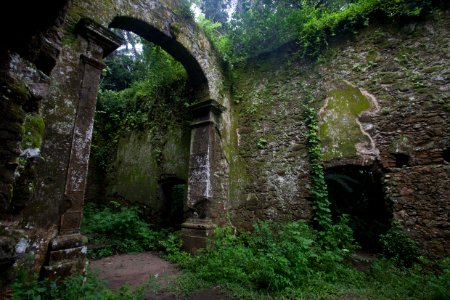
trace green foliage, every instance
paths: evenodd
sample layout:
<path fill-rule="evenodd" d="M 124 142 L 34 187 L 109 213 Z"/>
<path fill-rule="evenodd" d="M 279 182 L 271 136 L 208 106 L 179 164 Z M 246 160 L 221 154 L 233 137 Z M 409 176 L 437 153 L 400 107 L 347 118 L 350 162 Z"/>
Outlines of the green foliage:
<path fill-rule="evenodd" d="M 395 260 L 384 259 L 376 260 L 366 273 L 358 271 L 350 265 L 351 255 L 354 248 L 351 231 L 346 224 L 347 220 L 344 216 L 339 223 L 330 227 L 326 235 L 313 229 L 304 222 L 290 222 L 286 223 L 262 222 L 255 224 L 252 232 L 246 232 L 236 235 L 231 227 L 217 228 L 206 249 L 200 250 L 195 257 L 188 256 L 184 258 L 181 266 L 186 269 L 173 290 L 179 295 L 185 295 L 195 289 L 205 288 L 219 285 L 227 289 L 236 299 L 340 299 L 349 297 L 369 299 L 449 299 L 450 269 L 449 259 L 444 259 L 436 265 L 423 259 L 409 268 L 398 267 Z"/>
<path fill-rule="evenodd" d="M 169 233 L 166 238 L 159 241 L 159 245 L 164 249 L 163 257 L 168 260 L 177 264 L 181 267 L 185 267 L 189 263 L 192 258 L 190 254 L 186 252 L 181 250 L 182 246 L 182 242 L 179 231 L 174 233 Z"/>
<path fill-rule="evenodd" d="M 227 27 L 232 46 L 232 55 L 233 61 L 238 61 L 246 57 L 272 50 L 291 40 L 295 37 L 295 33 L 292 29 L 292 15 L 298 7 L 297 3 L 292 1 L 273 1 L 257 0 L 244 12 L 237 13 Z"/>
<path fill-rule="evenodd" d="M 188 20 L 193 20 L 194 18 L 194 16 L 191 10 L 191 4 L 197 0 L 181 0 L 177 9 L 175 12 L 177 14 Z"/>
<path fill-rule="evenodd" d="M 162 251 L 164 257 L 176 263 L 183 264 L 185 260 L 189 260 L 189 255 L 185 252 L 181 251 L 182 243 L 179 232 L 174 232 L 164 229 L 157 229 L 143 220 L 140 216 L 137 208 L 132 208 L 121 206 L 118 202 L 111 201 L 113 208 L 97 208 L 93 205 L 88 203 L 84 205 L 83 217 L 83 221 L 81 229 L 81 233 L 89 237 L 90 244 L 100 246 L 98 249 L 89 250 L 88 255 L 96 257 L 108 256 L 116 254 L 132 252 L 153 251 Z"/>
<path fill-rule="evenodd" d="M 229 2 L 229 0 L 201 0 L 200 2 L 200 6 L 201 10 L 209 20 L 216 22 L 224 23 L 227 22 L 228 16 L 228 14 L 226 10 L 227 6 L 227 2 Z"/>
<path fill-rule="evenodd" d="M 200 17 L 195 20 L 201 29 L 202 28 L 208 38 L 221 56 L 225 61 L 231 61 L 233 57 L 230 57 L 231 53 L 231 42 L 230 38 L 225 32 L 224 27 L 221 23 L 212 21 L 202 16 L 198 16 Z"/>
<path fill-rule="evenodd" d="M 233 283 L 244 288 L 278 294 L 289 294 L 292 289 L 301 289 L 319 278 L 325 281 L 345 280 L 353 276 L 351 271 L 342 267 L 345 258 L 350 254 L 349 250 L 342 249 L 337 241 L 329 244 L 315 231 L 310 228 L 305 222 L 292 222 L 281 224 L 266 222 L 254 224 L 253 232 L 236 236 L 230 227 L 217 228 L 208 247 L 199 251 L 198 255 L 191 260 L 187 266 L 188 269 L 194 272 L 203 280 L 213 280 L 217 283 Z M 337 229 L 335 239 L 342 239 Z"/>
<path fill-rule="evenodd" d="M 102 73 L 103 77 L 101 83 L 101 88 L 104 90 L 119 91 L 127 88 L 131 86 L 133 82 L 135 82 L 139 80 L 145 72 L 145 66 L 142 60 L 136 59 L 135 57 L 125 54 L 120 51 L 114 52 L 104 60 L 107 66 Z"/>
<path fill-rule="evenodd" d="M 301 55 L 316 57 L 320 54 L 321 50 L 327 46 L 330 38 L 338 34 L 352 33 L 369 24 L 374 20 L 382 18 L 390 20 L 397 20 L 403 18 L 418 17 L 433 6 L 433 0 L 330 0 L 326 1 L 316 0 L 298 0 L 294 1 L 284 0 L 277 1 L 267 0 L 253 0 L 249 1 L 241 1 L 241 9 L 236 12 L 231 21 L 223 26 L 221 37 L 228 40 L 224 51 L 218 51 L 231 63 L 275 49 L 287 43 L 295 40 L 298 44 Z"/>
<path fill-rule="evenodd" d="M 86 205 L 84 209 L 82 232 L 90 238 L 90 243 L 103 246 L 97 250 L 90 250 L 90 255 L 95 256 L 107 256 L 121 253 L 134 252 L 138 252 L 161 249 L 160 241 L 164 240 L 168 232 L 153 229 L 150 224 L 143 221 L 140 217 L 137 209 L 124 207 L 97 209 L 91 205 Z"/>
<path fill-rule="evenodd" d="M 38 281 L 38 275 L 34 273 L 32 278 L 28 278 L 27 274 L 24 270 L 20 270 L 16 278 L 16 280 L 11 286 L 13 293 L 12 300 L 27 299 L 31 299 L 35 300 L 42 299 L 41 296 L 46 290 L 45 284 Z"/>
<path fill-rule="evenodd" d="M 395 223 L 391 229 L 385 234 L 380 236 L 380 241 L 382 245 L 383 255 L 388 258 L 392 259 L 394 261 L 400 266 L 410 266 L 417 261 L 420 253 L 417 243 L 413 240 L 406 234 L 398 223 Z"/>
<path fill-rule="evenodd" d="M 97 110 L 95 119 L 92 149 L 92 159 L 102 171 L 106 172 L 116 149 L 121 134 L 133 130 L 149 130 L 162 136 L 167 126 L 175 121 L 182 125 L 187 119 L 187 106 L 191 101 L 191 91 L 188 81 L 187 74 L 183 66 L 158 46 L 143 41 L 143 53 L 132 56 L 128 53 L 119 54 L 107 62 L 108 67 L 114 71 L 108 73 L 103 79 L 101 88 L 98 94 Z M 134 63 L 130 66 L 121 62 L 130 60 Z M 123 87 L 127 88 L 120 90 L 114 90 Z"/>
<path fill-rule="evenodd" d="M 105 284 L 96 274 L 89 272 L 88 277 L 78 276 L 72 276 L 58 283 L 50 280 L 38 280 L 37 274 L 34 274 L 32 278 L 18 276 L 12 286 L 13 295 L 12 300 L 38 300 L 42 299 L 63 300 L 74 300 L 72 299 L 89 300 L 95 299 L 102 300 L 137 300 L 142 298 L 146 289 L 152 288 L 149 280 L 149 285 L 133 289 L 128 286 L 124 286 L 113 292 L 107 288 Z"/>
<path fill-rule="evenodd" d="M 395 261 L 383 259 L 375 261 L 366 275 L 356 288 L 352 290 L 353 293 L 368 299 L 445 299 L 449 299 L 450 295 L 450 260 L 447 258 L 440 261 L 435 264 L 429 261 L 423 260 L 409 268 L 398 267 Z"/>
<path fill-rule="evenodd" d="M 450 299 L 450 258 L 445 258 L 438 262 L 438 274 L 432 277 L 428 281 L 428 283 L 431 288 L 432 292 L 432 299 Z"/>
<path fill-rule="evenodd" d="M 208 281 L 205 281 L 199 278 L 196 274 L 192 272 L 184 271 L 177 277 L 175 284 L 169 286 L 169 291 L 175 295 L 177 299 L 188 299 L 188 298 L 192 292 L 206 289 L 212 287 L 212 283 Z"/>
<path fill-rule="evenodd" d="M 296 16 L 294 16 L 296 27 L 297 39 L 302 49 L 302 53 L 316 56 L 323 47 L 326 47 L 329 38 L 339 33 L 352 32 L 364 26 L 368 26 L 371 20 L 384 16 L 385 18 L 396 19 L 403 17 L 414 17 L 420 15 L 424 9 L 430 7 L 431 1 L 407 0 L 398 0 L 394 1 L 386 0 L 359 0 L 344 7 L 336 10 L 330 9 L 323 9 L 309 6 L 304 12 L 298 11 Z"/>
<path fill-rule="evenodd" d="M 264 149 L 267 145 L 268 141 L 267 140 L 263 138 L 260 138 L 258 139 L 256 144 L 258 149 Z"/>

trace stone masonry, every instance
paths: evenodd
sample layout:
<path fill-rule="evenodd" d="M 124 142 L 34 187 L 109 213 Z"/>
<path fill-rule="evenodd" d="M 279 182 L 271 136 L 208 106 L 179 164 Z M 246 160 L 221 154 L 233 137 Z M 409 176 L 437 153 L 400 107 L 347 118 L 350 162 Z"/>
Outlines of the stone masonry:
<path fill-rule="evenodd" d="M 255 221 L 309 219 L 311 215 L 310 180 L 303 104 L 308 97 L 313 97 L 321 128 L 325 167 L 350 165 L 375 167 L 381 171 L 386 203 L 392 205 L 392 222 L 398 222 L 430 256 L 441 257 L 449 254 L 450 163 L 449 159 L 450 139 L 449 112 L 450 90 L 450 15 L 446 10 L 406 24 L 373 24 L 352 38 L 339 36 L 315 62 L 298 57 L 295 45 L 288 45 L 235 66 L 226 86 L 220 62 L 207 38 L 190 17 L 186 7 L 178 0 L 75 0 L 55 2 L 39 8 L 40 18 L 33 17 L 33 4 L 23 13 L 37 24 L 13 36 L 3 27 L 5 41 L 0 48 L 0 207 L 0 289 L 12 279 L 15 266 L 26 266 L 32 271 L 57 276 L 83 272 L 85 267 L 86 241 L 80 232 L 97 91 L 104 58 L 124 42 L 107 28 L 116 28 L 129 30 L 160 46 L 184 65 L 195 92 L 190 132 L 189 160 L 185 222 L 182 227 L 186 247 L 193 251 L 202 246 L 215 227 L 226 224 L 239 228 L 250 228 Z M 19 8 L 1 4 L 0 12 L 7 11 L 19 18 Z"/>

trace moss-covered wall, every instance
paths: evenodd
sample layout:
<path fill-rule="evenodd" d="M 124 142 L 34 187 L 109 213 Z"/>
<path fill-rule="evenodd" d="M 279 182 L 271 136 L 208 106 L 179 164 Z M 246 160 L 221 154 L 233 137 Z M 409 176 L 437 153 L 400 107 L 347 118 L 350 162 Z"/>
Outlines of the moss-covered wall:
<path fill-rule="evenodd" d="M 235 66 L 231 80 L 233 102 L 231 107 L 217 60 L 207 39 L 185 15 L 179 1 L 136 0 L 110 1 L 73 0 L 66 19 L 62 8 L 38 24 L 35 37 L 26 36 L 20 45 L 5 43 L 0 47 L 1 112 L 1 183 L 2 225 L 1 255 L 14 263 L 15 255 L 35 254 L 34 266 L 37 270 L 45 263 L 49 241 L 58 233 L 57 225 L 67 205 L 64 193 L 82 77 L 80 54 L 94 54 L 101 57 L 101 52 L 76 33 L 75 26 L 82 17 L 89 17 L 107 27 L 118 14 L 146 21 L 151 28 L 156 28 L 192 55 L 187 58 L 196 60 L 206 79 L 208 92 L 199 96 L 214 98 L 227 109 L 218 125 L 218 135 L 227 155 L 222 160 L 212 174 L 218 192 L 215 196 L 234 226 L 247 227 L 254 221 L 265 219 L 307 219 L 311 215 L 309 166 L 302 104 L 308 95 L 312 95 L 318 111 L 326 166 L 348 164 L 379 165 L 383 173 L 384 187 L 387 199 L 393 205 L 393 218 L 401 223 L 431 254 L 448 255 L 450 235 L 448 212 L 450 191 L 449 166 L 450 129 L 449 122 L 450 80 L 450 18 L 448 12 L 439 12 L 425 20 L 416 20 L 400 26 L 395 24 L 372 25 L 351 37 L 339 37 L 315 62 L 299 58 L 295 46 L 286 47 Z M 115 192 L 131 199 L 155 204 L 158 198 L 154 194 L 159 177 L 170 173 L 185 180 L 187 171 L 189 136 L 185 126 L 176 122 L 153 140 L 154 132 L 130 132 L 121 139 L 115 164 L 118 168 L 108 177 Z M 17 201 L 26 203 L 21 215 L 6 214 L 13 195 L 15 183 L 18 190 L 32 188 L 31 194 Z M 19 181 L 16 170 L 28 170 L 30 181 Z M 21 151 L 29 167 L 18 168 Z M 27 157 L 27 149 L 38 149 L 40 155 Z M 16 50 L 24 44 L 31 48 L 18 54 Z M 39 50 L 34 49 L 33 39 L 38 42 Z M 22 242 L 24 231 L 29 238 Z"/>
<path fill-rule="evenodd" d="M 0 294 L 13 277 L 14 273 L 13 266 L 34 272 L 39 272 L 46 259 L 49 241 L 58 233 L 55 225 L 39 227 L 29 221 L 23 208 L 34 206 L 33 199 L 36 191 L 39 187 L 37 183 L 37 165 L 45 161 L 42 152 L 42 142 L 45 137 L 46 122 L 42 108 L 42 100 L 48 96 L 50 81 L 48 75 L 58 59 L 60 43 L 58 29 L 63 22 L 67 1 L 60 1 L 57 3 L 47 4 L 43 3 L 26 5 L 9 3 L 2 3 L 0 9 L 8 13 L 8 25 L 3 24 L 2 41 L 0 48 L 0 133 Z M 34 215 L 46 215 L 46 210 L 35 206 Z M 25 19 L 34 26 L 20 26 L 20 22 Z"/>
<path fill-rule="evenodd" d="M 315 62 L 297 58 L 295 46 L 288 46 L 238 65 L 234 71 L 233 85 L 232 130 L 230 185 L 231 218 L 235 224 L 248 227 L 256 219 L 289 219 L 308 218 L 311 212 L 309 172 L 302 104 L 311 94 L 318 113 L 324 162 L 326 166 L 350 164 L 361 165 L 381 165 L 387 200 L 393 207 L 394 220 L 398 221 L 433 254 L 442 255 L 448 251 L 449 224 L 447 212 L 450 201 L 450 186 L 448 158 L 444 159 L 450 144 L 449 110 L 450 92 L 449 66 L 450 44 L 449 33 L 450 18 L 448 12 L 439 12 L 425 20 L 415 21 L 401 25 L 393 24 L 373 25 L 352 36 L 338 38 Z M 407 164 L 399 166 L 398 153 L 406 154 L 409 159 Z"/>
<path fill-rule="evenodd" d="M 119 142 L 116 156 L 111 167 L 107 178 L 106 193 L 109 199 L 125 200 L 125 202 L 143 207 L 153 222 L 157 223 L 163 202 L 163 198 L 160 182 L 167 178 L 177 178 L 187 182 L 188 175 L 189 153 L 190 135 L 189 128 L 183 128 L 178 124 L 174 124 L 161 132 L 157 132 L 150 130 L 141 132 L 137 131 L 131 132 L 122 137 Z"/>
<path fill-rule="evenodd" d="M 321 141 L 322 149 L 322 158 L 325 160 L 357 156 L 358 152 L 357 145 L 371 145 L 370 135 L 366 135 L 364 129 L 359 121 L 359 116 L 364 112 L 374 107 L 377 103 L 372 103 L 370 98 L 363 95 L 359 89 L 344 83 L 343 88 L 329 91 L 326 97 L 325 102 L 318 115 L 320 122 L 319 137 Z"/>

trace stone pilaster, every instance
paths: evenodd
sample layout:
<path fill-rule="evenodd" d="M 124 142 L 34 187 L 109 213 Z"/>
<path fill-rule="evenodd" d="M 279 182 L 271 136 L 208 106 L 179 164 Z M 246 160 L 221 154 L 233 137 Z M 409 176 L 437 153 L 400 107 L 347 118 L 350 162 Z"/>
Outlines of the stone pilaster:
<path fill-rule="evenodd" d="M 188 183 L 188 193 L 187 206 L 189 211 L 187 220 L 182 225 L 184 248 L 194 253 L 197 249 L 205 246 L 207 238 L 213 230 L 215 226 L 214 221 L 216 213 L 214 211 L 214 203 L 217 192 L 217 188 L 212 177 L 215 172 L 213 169 L 216 164 L 218 150 L 221 146 L 218 135 L 217 125 L 217 121 L 221 113 L 226 109 L 214 100 L 208 100 L 190 106 L 193 116 L 191 135 L 189 176 Z"/>
<path fill-rule="evenodd" d="M 81 54 L 81 84 L 79 88 L 79 98 L 73 130 L 71 148 L 66 177 L 64 196 L 66 211 L 61 215 L 59 234 L 52 242 L 49 261 L 49 265 L 45 268 L 49 275 L 61 275 L 79 273 L 83 271 L 86 251 L 85 240 L 80 234 L 83 204 L 87 175 L 96 103 L 96 98 L 100 79 L 101 71 L 105 66 L 102 60 L 104 55 L 108 54 L 121 45 L 122 40 L 105 28 L 88 19 L 82 19 L 76 27 L 78 34 L 88 42 L 86 53 Z"/>

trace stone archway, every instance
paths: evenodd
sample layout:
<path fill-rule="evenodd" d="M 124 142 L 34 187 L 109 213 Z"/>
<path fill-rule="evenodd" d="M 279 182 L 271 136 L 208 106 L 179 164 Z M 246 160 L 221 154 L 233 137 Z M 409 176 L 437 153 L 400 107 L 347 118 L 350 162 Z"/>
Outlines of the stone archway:
<path fill-rule="evenodd" d="M 51 244 L 49 264 L 46 268 L 47 272 L 54 273 L 64 263 L 64 271 L 77 272 L 85 266 L 79 258 L 84 256 L 83 239 L 79 232 L 82 216 L 83 201 L 86 182 L 97 90 L 101 71 L 104 66 L 102 59 L 120 45 L 122 41 L 109 31 L 106 26 L 129 30 L 159 45 L 183 64 L 196 91 L 197 102 L 192 108 L 194 119 L 192 124 L 187 206 L 191 209 L 190 219 L 183 226 L 187 248 L 196 248 L 202 244 L 219 217 L 224 214 L 213 210 L 220 206 L 214 203 L 226 200 L 226 176 L 220 178 L 214 174 L 224 174 L 223 165 L 218 161 L 223 161 L 222 135 L 219 130 L 223 130 L 221 114 L 228 105 L 226 100 L 219 92 L 222 88 L 222 77 L 218 62 L 207 39 L 191 20 L 176 12 L 178 1 L 169 1 L 163 4 L 159 1 L 116 1 L 106 7 L 99 1 L 78 0 L 69 9 L 66 25 L 63 29 L 63 48 L 58 62 L 51 75 L 51 92 L 44 105 L 44 118 L 51 121 L 47 126 L 42 151 L 47 159 L 45 165 L 41 165 L 38 181 L 41 187 L 36 194 L 36 200 L 49 207 L 48 216 L 44 218 L 35 217 L 36 223 L 47 224 L 60 217 L 58 235 Z"/>
<path fill-rule="evenodd" d="M 197 95 L 196 96 L 199 100 L 206 96 L 208 98 L 209 93 L 208 88 L 208 82 L 202 69 L 195 57 L 177 40 L 166 35 L 151 25 L 141 20 L 135 18 L 123 16 L 116 16 L 108 26 L 110 28 L 115 28 L 130 31 L 147 40 L 161 47 L 184 66 L 188 74 L 189 79 L 191 82 Z"/>

